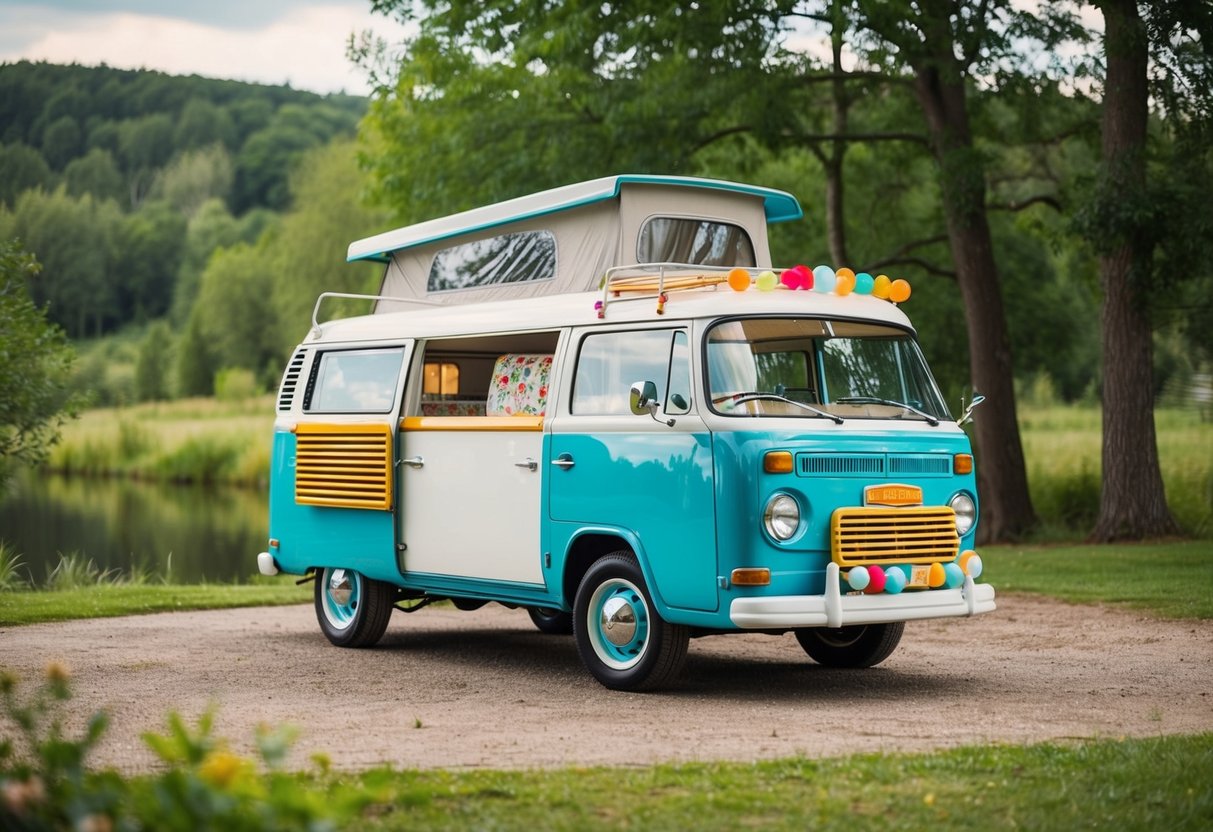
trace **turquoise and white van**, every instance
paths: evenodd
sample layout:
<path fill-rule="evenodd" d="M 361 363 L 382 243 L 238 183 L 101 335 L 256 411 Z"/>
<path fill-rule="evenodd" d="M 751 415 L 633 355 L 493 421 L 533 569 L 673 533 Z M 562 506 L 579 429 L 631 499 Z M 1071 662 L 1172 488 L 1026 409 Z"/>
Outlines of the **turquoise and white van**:
<path fill-rule="evenodd" d="M 803 216 L 796 199 L 781 191 L 713 180 L 619 175 L 566 187 L 380 234 L 351 244 L 347 259 L 383 262 L 383 284 L 368 315 L 322 321 L 325 294 L 318 300 L 309 334 L 290 359 L 279 391 L 272 457 L 269 547 L 257 557 L 261 571 L 315 576 L 315 610 L 323 634 L 336 646 L 363 647 L 378 642 L 394 609 L 411 611 L 439 599 L 469 610 L 489 602 L 524 608 L 544 633 L 572 633 L 585 666 L 606 687 L 624 690 L 656 689 L 676 678 L 693 636 L 736 632 L 793 633 L 810 658 L 832 666 L 871 667 L 895 650 L 907 620 L 978 615 L 996 607 L 973 546 L 978 504 L 970 443 L 939 394 L 901 307 L 909 287 L 844 271 L 771 268 L 766 227 Z"/>

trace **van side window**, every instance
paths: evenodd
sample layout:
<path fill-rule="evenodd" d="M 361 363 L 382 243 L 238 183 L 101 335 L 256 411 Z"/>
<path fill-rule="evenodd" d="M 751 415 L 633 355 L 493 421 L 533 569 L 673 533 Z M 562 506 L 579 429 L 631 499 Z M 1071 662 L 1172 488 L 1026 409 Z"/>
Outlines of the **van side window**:
<path fill-rule="evenodd" d="M 690 406 L 690 388 L 689 351 L 685 332 L 668 330 L 635 330 L 631 331 L 590 334 L 582 341 L 572 396 L 571 413 L 579 415 L 630 415 L 629 394 L 631 385 L 637 382 L 650 381 L 656 385 L 659 399 L 670 413 L 687 413 Z M 667 390 L 678 395 L 680 400 L 666 401 Z"/>
<path fill-rule="evenodd" d="M 424 345 L 422 363 L 424 379 L 417 407 L 409 413 L 429 417 L 450 417 L 528 415 L 544 415 L 549 397 L 549 381 L 559 334 L 555 332 L 533 332 L 510 335 L 428 340 Z"/>
<path fill-rule="evenodd" d="M 321 354 L 304 405 L 304 411 L 311 412 L 358 413 L 387 413 L 392 409 L 398 384 L 404 350 L 400 347 L 386 349 L 329 351 Z"/>
<path fill-rule="evenodd" d="M 671 262 L 723 266 L 755 266 L 756 262 L 753 245 L 746 231 L 738 225 L 715 221 L 667 217 L 655 217 L 646 221 L 640 230 L 637 246 L 637 258 L 640 263 Z"/>
<path fill-rule="evenodd" d="M 507 233 L 487 239 L 468 242 L 439 251 L 432 262 L 427 283 L 427 292 L 437 292 L 476 288 L 491 285 L 549 280 L 556 276 L 556 238 L 551 232 L 544 230 Z"/>

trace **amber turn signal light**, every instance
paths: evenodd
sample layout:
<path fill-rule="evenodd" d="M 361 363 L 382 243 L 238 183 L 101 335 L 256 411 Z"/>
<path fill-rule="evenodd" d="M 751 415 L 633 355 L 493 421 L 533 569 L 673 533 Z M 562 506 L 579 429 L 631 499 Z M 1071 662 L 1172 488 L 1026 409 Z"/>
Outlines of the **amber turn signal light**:
<path fill-rule="evenodd" d="M 971 454 L 954 454 L 954 464 L 953 468 L 954 474 L 965 475 L 972 473 L 973 469 L 973 459 Z"/>
<path fill-rule="evenodd" d="M 765 454 L 763 460 L 763 469 L 765 473 L 774 474 L 793 473 L 793 457 L 791 453 L 786 451 L 772 451 Z"/>
<path fill-rule="evenodd" d="M 770 584 L 770 570 L 767 568 L 740 568 L 732 571 L 731 576 L 731 581 L 734 585 L 741 586 L 766 586 Z"/>

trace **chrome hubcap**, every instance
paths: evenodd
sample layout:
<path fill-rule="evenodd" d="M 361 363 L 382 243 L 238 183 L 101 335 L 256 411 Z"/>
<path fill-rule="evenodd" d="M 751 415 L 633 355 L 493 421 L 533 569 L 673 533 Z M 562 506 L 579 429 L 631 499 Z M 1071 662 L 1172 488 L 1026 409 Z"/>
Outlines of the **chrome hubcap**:
<path fill-rule="evenodd" d="M 353 590 L 352 584 L 345 569 L 338 569 L 333 571 L 330 577 L 328 592 L 333 601 L 339 606 L 348 606 Z"/>
<path fill-rule="evenodd" d="M 636 619 L 633 607 L 620 597 L 611 597 L 603 604 L 600 620 L 601 628 L 604 636 L 608 641 L 617 646 L 625 646 L 634 640 L 636 632 Z"/>

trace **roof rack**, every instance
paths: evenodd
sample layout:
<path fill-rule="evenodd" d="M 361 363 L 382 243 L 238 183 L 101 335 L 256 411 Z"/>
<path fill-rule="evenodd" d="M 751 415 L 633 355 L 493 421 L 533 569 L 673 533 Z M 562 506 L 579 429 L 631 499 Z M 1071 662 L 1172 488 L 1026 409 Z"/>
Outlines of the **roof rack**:
<path fill-rule="evenodd" d="M 704 271 L 704 265 L 672 262 L 658 262 L 615 267 L 608 269 L 603 281 L 603 298 L 595 304 L 599 319 L 605 317 L 609 303 L 627 300 L 657 299 L 656 311 L 658 315 L 664 314 L 668 293 L 673 291 L 714 290 L 721 284 L 727 283 L 729 269 L 718 271 Z M 758 268 L 744 268 L 748 272 L 755 272 Z"/>
<path fill-rule="evenodd" d="M 376 301 L 390 301 L 428 306 L 442 306 L 447 305 L 437 301 L 415 298 L 410 298 L 373 294 L 348 293 L 332 292 L 322 292 L 318 297 L 314 306 L 312 316 L 312 332 L 319 336 L 321 327 L 318 318 L 320 308 L 325 299 L 332 298 L 362 299 Z"/>

